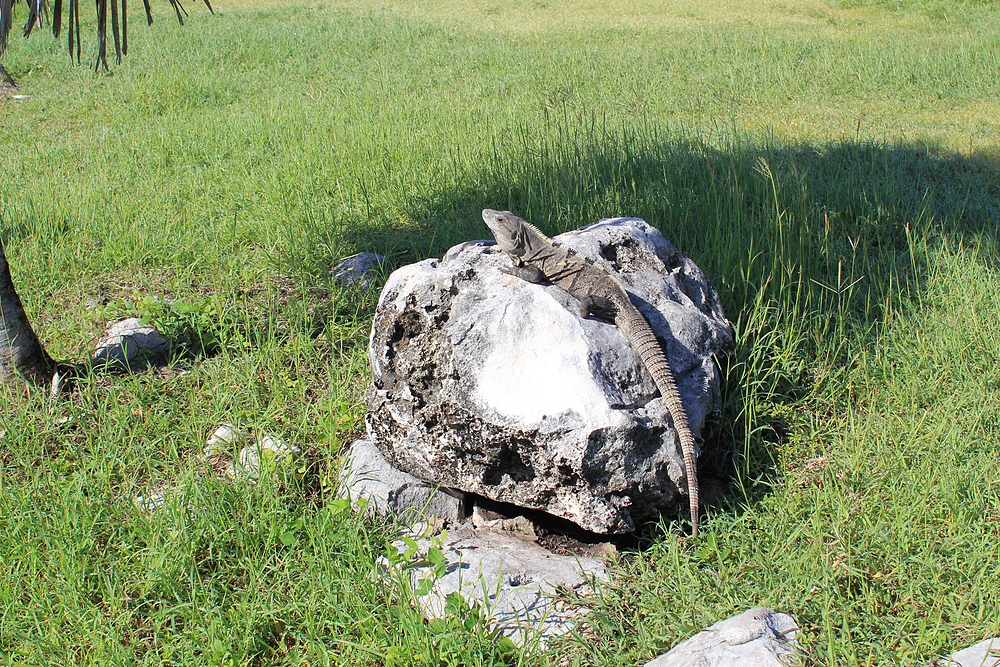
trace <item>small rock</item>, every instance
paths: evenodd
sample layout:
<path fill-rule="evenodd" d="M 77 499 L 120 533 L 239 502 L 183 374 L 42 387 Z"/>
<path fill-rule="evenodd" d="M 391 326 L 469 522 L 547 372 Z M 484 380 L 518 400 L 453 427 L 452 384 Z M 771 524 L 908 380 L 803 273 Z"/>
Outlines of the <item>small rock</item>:
<path fill-rule="evenodd" d="M 121 370 L 132 370 L 146 366 L 151 358 L 161 358 L 168 354 L 172 345 L 161 333 L 151 326 L 142 324 L 138 318 L 130 318 L 109 325 L 104 335 L 96 342 L 93 357 L 95 363 L 116 367 Z"/>
<path fill-rule="evenodd" d="M 679 644 L 665 654 L 647 663 L 644 667 L 686 667 L 693 664 L 702 667 L 785 667 L 799 662 L 796 652 L 798 645 L 795 639 L 798 627 L 790 616 L 762 607 L 757 607 L 717 623 Z"/>
<path fill-rule="evenodd" d="M 206 446 L 203 451 L 203 455 L 205 458 L 226 454 L 228 446 L 236 443 L 240 435 L 237 429 L 230 424 L 222 424 L 209 436 L 206 442 Z"/>
<path fill-rule="evenodd" d="M 151 491 L 143 495 L 136 495 L 133 499 L 133 503 L 135 507 L 146 514 L 151 516 L 155 514 L 164 507 L 167 501 L 167 497 L 164 493 L 156 491 Z"/>
<path fill-rule="evenodd" d="M 266 434 L 257 444 L 245 447 L 239 452 L 235 468 L 236 475 L 255 479 L 259 479 L 262 469 L 273 471 L 290 468 L 302 451 L 297 446 L 284 444 L 280 439 Z"/>
<path fill-rule="evenodd" d="M 363 497 L 370 503 L 369 507 L 379 516 L 393 515 L 404 524 L 412 524 L 419 519 L 433 517 L 443 521 L 454 523 L 465 519 L 463 494 L 444 489 L 396 469 L 389 465 L 380 452 L 369 440 L 359 439 L 350 447 L 345 456 L 346 461 L 340 484 L 340 495 L 355 501 Z"/>
<path fill-rule="evenodd" d="M 54 398 L 59 396 L 62 392 L 65 386 L 66 377 L 57 369 L 52 376 L 50 383 L 50 396 Z"/>
<path fill-rule="evenodd" d="M 157 490 L 149 490 L 144 493 L 136 495 L 133 499 L 133 505 L 150 519 L 159 518 L 165 513 L 180 512 L 190 516 L 194 508 L 185 491 L 182 487 L 162 487 Z"/>
<path fill-rule="evenodd" d="M 473 526 L 477 528 L 490 528 L 494 530 L 518 533 L 524 538 L 537 539 L 537 535 L 534 524 L 524 516 L 508 517 L 500 515 L 495 512 L 487 511 L 477 506 L 473 510 L 471 518 Z"/>
<path fill-rule="evenodd" d="M 1000 637 L 993 638 L 984 640 L 970 647 L 954 653 L 950 656 L 932 663 L 937 667 L 1000 667 Z"/>
<path fill-rule="evenodd" d="M 336 265 L 331 271 L 337 284 L 346 287 L 354 285 L 360 282 L 360 287 L 367 289 L 378 276 L 378 274 L 386 270 L 389 266 L 386 257 L 373 253 L 365 252 L 348 257 Z"/>
<path fill-rule="evenodd" d="M 424 558 L 431 548 L 439 548 L 447 563 L 444 575 L 435 581 L 427 594 L 416 596 L 416 602 L 427 618 L 445 617 L 449 595 L 460 595 L 470 607 L 480 607 L 491 629 L 497 629 L 522 647 L 537 637 L 543 647 L 547 638 L 569 632 L 585 611 L 581 608 L 553 598 L 558 593 L 588 594 L 592 580 L 605 580 L 607 576 L 603 564 L 595 558 L 556 555 L 537 545 L 512 535 L 485 530 L 462 528 L 448 533 L 445 540 L 424 538 L 416 540 L 418 551 L 414 558 Z M 383 557 L 379 564 L 394 577 L 408 577 L 412 589 L 418 588 L 421 581 L 433 577 L 433 565 L 421 566 L 415 561 L 392 564 Z M 402 540 L 392 543 L 401 555 L 409 548 Z"/>

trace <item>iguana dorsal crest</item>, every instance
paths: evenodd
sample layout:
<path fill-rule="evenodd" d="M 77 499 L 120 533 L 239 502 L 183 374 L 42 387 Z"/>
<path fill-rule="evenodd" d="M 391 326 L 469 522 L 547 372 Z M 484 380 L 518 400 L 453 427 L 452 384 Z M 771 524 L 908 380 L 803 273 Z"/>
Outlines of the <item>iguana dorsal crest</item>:
<path fill-rule="evenodd" d="M 525 220 L 521 219 L 524 226 L 539 236 L 544 240 L 548 242 L 553 242 L 535 226 Z"/>

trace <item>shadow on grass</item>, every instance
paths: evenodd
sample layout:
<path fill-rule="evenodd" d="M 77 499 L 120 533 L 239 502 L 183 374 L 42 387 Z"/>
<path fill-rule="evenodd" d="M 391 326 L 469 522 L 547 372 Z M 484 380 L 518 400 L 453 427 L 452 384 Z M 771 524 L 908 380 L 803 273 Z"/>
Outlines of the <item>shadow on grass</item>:
<path fill-rule="evenodd" d="M 773 482 L 775 453 L 790 431 L 788 405 L 811 393 L 824 376 L 836 375 L 849 362 L 848 347 L 875 336 L 888 308 L 914 299 L 922 291 L 929 254 L 943 238 L 995 244 L 1000 215 L 1000 162 L 992 155 L 950 156 L 925 145 L 840 142 L 817 146 L 679 136 L 652 127 L 610 128 L 596 121 L 578 119 L 553 122 L 546 132 L 496 139 L 491 153 L 481 157 L 481 168 L 465 173 L 458 186 L 449 186 L 406 210 L 418 229 L 385 223 L 350 240 L 360 249 L 396 248 L 398 264 L 440 255 L 454 243 L 490 236 L 479 215 L 483 207 L 511 210 L 553 235 L 610 217 L 638 216 L 657 227 L 708 274 L 736 331 L 737 354 L 721 363 L 725 380 L 724 411 L 705 449 L 702 468 L 737 480 L 723 496 L 747 500 L 767 492 Z"/>

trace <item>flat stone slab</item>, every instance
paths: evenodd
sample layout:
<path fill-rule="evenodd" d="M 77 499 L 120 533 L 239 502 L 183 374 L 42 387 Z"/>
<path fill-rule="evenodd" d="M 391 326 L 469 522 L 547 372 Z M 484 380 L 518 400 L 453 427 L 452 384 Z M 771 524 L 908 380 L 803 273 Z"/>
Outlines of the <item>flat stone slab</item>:
<path fill-rule="evenodd" d="M 592 557 L 557 555 L 532 542 L 501 532 L 463 528 L 448 533 L 442 543 L 430 538 L 416 539 L 419 554 L 424 556 L 435 546 L 443 554 L 446 564 L 445 574 L 434 582 L 428 593 L 416 596 L 417 603 L 427 618 L 438 618 L 446 616 L 449 596 L 460 595 L 470 607 L 480 606 L 491 629 L 497 629 L 517 644 L 524 645 L 537 638 L 543 646 L 545 639 L 569 632 L 584 610 L 563 599 L 553 599 L 557 593 L 583 594 L 591 591 L 591 581 L 608 579 L 603 563 Z M 421 581 L 433 577 L 433 564 L 402 569 L 403 563 L 391 564 L 383 557 L 380 564 L 388 576 L 407 577 L 412 588 L 417 590 Z M 410 547 L 401 540 L 393 543 L 401 555 Z"/>
<path fill-rule="evenodd" d="M 984 640 L 968 648 L 956 652 L 947 658 L 933 662 L 936 667 L 1000 667 L 1000 637 Z"/>
<path fill-rule="evenodd" d="M 796 653 L 799 644 L 794 640 L 799 628 L 790 616 L 762 607 L 758 607 L 718 622 L 676 646 L 668 652 L 647 663 L 645 667 L 785 667 L 801 663 Z"/>

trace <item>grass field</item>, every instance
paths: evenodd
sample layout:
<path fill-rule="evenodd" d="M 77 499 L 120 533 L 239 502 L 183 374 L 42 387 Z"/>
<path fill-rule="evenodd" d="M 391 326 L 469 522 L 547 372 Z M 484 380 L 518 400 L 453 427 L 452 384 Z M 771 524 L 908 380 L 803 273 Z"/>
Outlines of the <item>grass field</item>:
<path fill-rule="evenodd" d="M 183 29 L 162 6 L 152 27 L 133 24 L 128 57 L 109 75 L 70 65 L 64 41 L 13 36 L 3 64 L 19 80 L 21 100 L 0 92 L 0 232 L 24 303 L 54 358 L 79 361 L 108 319 L 141 314 L 181 341 L 177 362 L 188 374 L 86 377 L 73 400 L 0 393 L 0 665 L 637 665 L 719 619 L 762 604 L 794 615 L 812 665 L 916 665 L 1000 632 L 1000 261 L 1000 4 L 990 0 L 640 2 L 568 0 L 342 2 L 218 1 L 215 16 L 196 6 Z M 392 532 L 361 521 L 329 497 L 337 456 L 363 429 L 367 334 L 378 292 L 342 291 L 327 272 L 339 258 L 364 250 L 388 254 L 398 265 L 441 254 L 454 243 L 488 236 L 478 212 L 485 207 L 513 210 L 553 234 L 610 216 L 636 215 L 657 226 L 712 278 L 737 333 L 737 356 L 724 364 L 725 406 L 700 463 L 713 498 L 696 541 L 673 516 L 643 530 L 638 547 L 617 564 L 615 581 L 593 598 L 591 622 L 544 653 L 512 652 L 479 627 L 454 619 L 428 624 L 376 580 L 373 563 Z M 220 479 L 196 458 L 210 430 L 223 421 L 298 444 L 308 453 L 305 477 L 251 485 Z M 179 500 L 153 519 L 134 508 L 132 497 L 157 488 L 180 489 Z M 96 38 L 85 28 L 84 54 L 96 55 Z"/>

